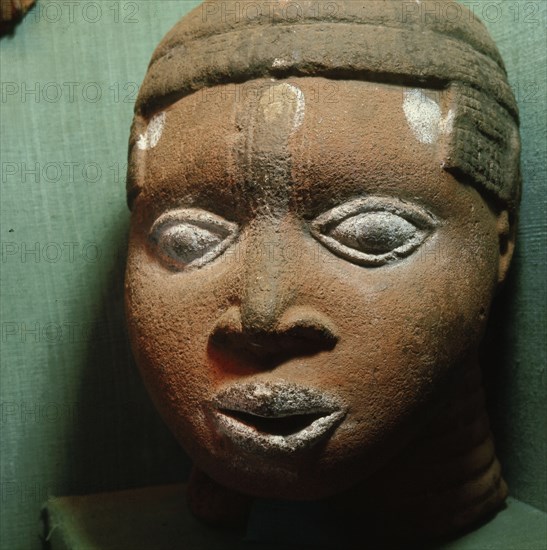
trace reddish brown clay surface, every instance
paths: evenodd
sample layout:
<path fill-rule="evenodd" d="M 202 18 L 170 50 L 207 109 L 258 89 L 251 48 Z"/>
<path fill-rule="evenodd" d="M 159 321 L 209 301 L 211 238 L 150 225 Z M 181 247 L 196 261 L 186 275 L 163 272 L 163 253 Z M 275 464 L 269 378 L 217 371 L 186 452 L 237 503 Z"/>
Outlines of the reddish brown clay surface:
<path fill-rule="evenodd" d="M 233 522 L 245 516 L 249 496 L 329 500 L 334 508 L 377 516 L 396 525 L 401 538 L 440 536 L 469 525 L 500 507 L 506 495 L 488 426 L 476 357 L 494 294 L 505 277 L 512 256 L 515 210 L 519 198 L 518 119 L 499 54 L 478 21 L 402 21 L 403 1 L 382 2 L 337 2 L 338 13 L 299 21 L 249 20 L 229 22 L 217 3 L 195 10 L 169 33 L 155 53 L 138 102 L 130 146 L 129 194 L 132 220 L 126 282 L 127 315 L 134 352 L 147 387 L 162 416 L 197 465 L 189 495 L 194 512 L 212 522 Z M 425 70 L 424 34 L 441 59 Z M 279 37 L 269 49 L 260 50 L 257 31 Z M 474 64 L 466 68 L 447 53 L 458 47 Z M 348 52 L 343 35 L 360 36 Z M 497 82 L 481 82 L 487 73 Z"/>

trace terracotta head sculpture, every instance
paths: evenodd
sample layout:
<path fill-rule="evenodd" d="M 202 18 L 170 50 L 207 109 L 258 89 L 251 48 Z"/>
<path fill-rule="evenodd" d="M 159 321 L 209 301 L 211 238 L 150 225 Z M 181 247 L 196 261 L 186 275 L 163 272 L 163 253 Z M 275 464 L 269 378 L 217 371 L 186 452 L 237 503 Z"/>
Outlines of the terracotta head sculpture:
<path fill-rule="evenodd" d="M 484 26 L 467 10 L 451 0 L 436 2 L 437 12 L 425 2 L 378 1 L 280 2 L 207 2 L 187 15 L 168 33 L 154 53 L 138 99 L 130 142 L 128 194 L 132 220 L 126 280 L 126 308 L 134 352 L 146 385 L 160 413 L 197 466 L 190 485 L 191 505 L 197 514 L 218 522 L 244 514 L 246 502 L 254 497 L 325 501 L 346 514 L 371 517 L 385 534 L 396 524 L 399 538 L 426 538 L 452 533 L 496 511 L 507 497 L 485 413 L 477 355 L 493 296 L 505 278 L 513 250 L 514 221 L 520 193 L 518 113 L 502 61 Z"/>

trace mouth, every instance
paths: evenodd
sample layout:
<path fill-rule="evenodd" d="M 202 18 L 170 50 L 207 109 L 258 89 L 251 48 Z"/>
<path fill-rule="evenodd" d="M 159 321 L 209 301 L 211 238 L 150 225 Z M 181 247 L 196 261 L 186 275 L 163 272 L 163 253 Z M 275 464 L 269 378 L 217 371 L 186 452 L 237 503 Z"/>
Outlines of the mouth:
<path fill-rule="evenodd" d="M 341 406 L 333 397 L 305 387 L 284 383 L 253 383 L 243 385 L 233 386 L 217 394 L 212 403 L 216 425 L 220 432 L 241 448 L 263 454 L 290 454 L 310 448 L 326 438 L 343 419 L 346 413 Z"/>

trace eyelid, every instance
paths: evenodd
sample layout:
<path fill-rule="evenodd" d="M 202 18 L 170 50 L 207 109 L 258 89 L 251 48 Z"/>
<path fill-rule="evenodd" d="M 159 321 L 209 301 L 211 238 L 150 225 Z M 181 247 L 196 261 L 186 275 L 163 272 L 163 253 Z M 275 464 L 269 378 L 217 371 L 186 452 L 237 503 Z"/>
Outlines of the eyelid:
<path fill-rule="evenodd" d="M 228 233 L 232 233 L 237 232 L 238 225 L 208 211 L 195 208 L 185 208 L 181 209 L 171 210 L 160 215 L 154 222 L 150 230 L 150 236 L 161 227 L 165 226 L 172 223 L 190 222 L 205 228 L 210 227 L 219 229 Z"/>
<path fill-rule="evenodd" d="M 370 196 L 355 199 L 338 206 L 320 215 L 311 222 L 311 229 L 317 231 L 322 231 L 340 223 L 350 217 L 361 213 L 370 212 L 389 212 L 399 216 L 413 223 L 420 229 L 431 229 L 438 225 L 438 221 L 436 217 L 428 211 L 414 203 L 391 197 Z"/>
<path fill-rule="evenodd" d="M 439 225 L 438 219 L 422 207 L 404 200 L 390 197 L 369 196 L 351 200 L 320 215 L 310 223 L 311 234 L 328 249 L 338 256 L 353 263 L 367 267 L 378 267 L 406 257 L 413 253 L 429 236 L 433 229 Z M 415 226 L 417 232 L 412 239 L 388 252 L 377 254 L 367 252 L 348 246 L 328 234 L 346 220 L 361 214 L 372 213 L 376 212 L 389 213 L 398 217 Z"/>
<path fill-rule="evenodd" d="M 208 211 L 195 208 L 185 208 L 183 209 L 171 210 L 159 216 L 154 222 L 149 232 L 149 240 L 157 247 L 161 231 L 164 231 L 179 224 L 191 224 L 217 235 L 221 239 L 217 245 L 207 251 L 201 256 L 187 264 L 183 265 L 174 258 L 168 256 L 161 251 L 156 253 L 162 260 L 164 264 L 172 270 L 176 271 L 193 269 L 198 268 L 214 260 L 228 248 L 238 236 L 239 229 L 238 225 Z"/>

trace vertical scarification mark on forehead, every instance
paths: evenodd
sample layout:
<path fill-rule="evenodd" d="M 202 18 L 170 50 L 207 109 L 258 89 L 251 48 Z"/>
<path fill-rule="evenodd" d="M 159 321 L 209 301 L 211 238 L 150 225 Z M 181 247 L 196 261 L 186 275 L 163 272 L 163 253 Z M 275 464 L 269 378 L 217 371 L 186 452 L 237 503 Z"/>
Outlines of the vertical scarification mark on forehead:
<path fill-rule="evenodd" d="M 285 209 L 289 203 L 291 175 L 291 156 L 289 148 L 289 140 L 302 124 L 305 114 L 305 100 L 303 92 L 297 86 L 285 82 L 265 81 L 255 87 L 250 103 L 245 100 L 239 110 L 238 121 L 244 133 L 243 157 L 240 162 L 243 169 L 246 188 L 244 192 L 255 198 L 257 204 L 273 209 Z"/>

